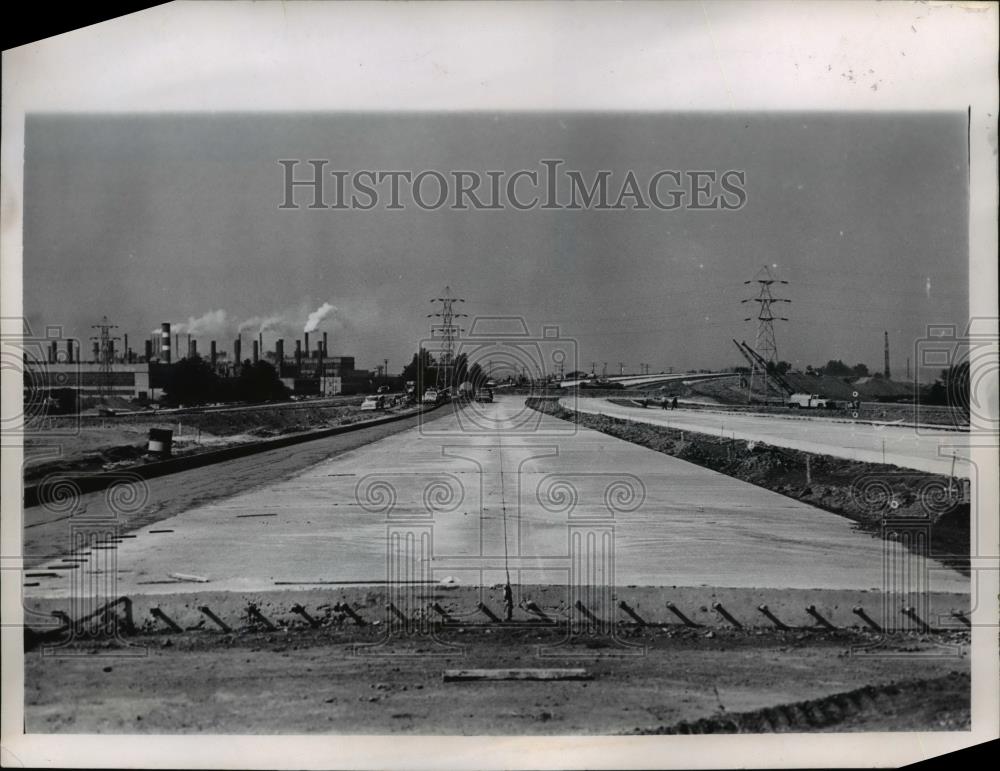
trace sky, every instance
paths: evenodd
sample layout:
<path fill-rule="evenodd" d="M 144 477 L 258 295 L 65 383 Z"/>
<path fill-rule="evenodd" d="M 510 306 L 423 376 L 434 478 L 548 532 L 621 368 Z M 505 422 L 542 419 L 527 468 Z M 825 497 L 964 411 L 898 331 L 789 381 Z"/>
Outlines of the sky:
<path fill-rule="evenodd" d="M 742 364 L 731 338 L 754 340 L 756 323 L 744 321 L 756 289 L 745 284 L 765 265 L 787 283 L 774 290 L 789 321 L 775 325 L 779 357 L 801 368 L 835 359 L 881 369 L 884 329 L 889 333 L 896 373 L 930 324 L 964 324 L 968 316 L 968 173 L 965 113 L 481 113 L 453 114 L 277 114 L 28 115 L 25 130 L 24 305 L 32 329 L 61 324 L 68 335 L 86 340 L 105 314 L 141 354 L 143 341 L 162 321 L 194 326 L 201 351 L 212 338 L 228 349 L 241 325 L 253 335 L 266 317 L 265 349 L 280 335 L 289 351 L 310 315 L 326 303 L 333 307 L 317 327 L 330 335 L 330 354 L 355 356 L 359 367 L 373 367 L 387 358 L 396 373 L 429 333 L 431 301 L 449 285 L 469 316 L 520 316 L 537 335 L 543 325 L 559 325 L 561 337 L 574 339 L 581 369 L 624 362 L 626 371 L 723 367 Z M 631 169 L 641 181 L 661 170 L 744 171 L 747 204 L 738 210 L 454 211 L 450 209 L 282 210 L 284 174 L 280 159 L 328 159 L 328 169 L 355 170 L 541 170 L 541 159 L 560 159 L 589 180 L 599 168 L 611 171 L 615 187 Z"/>

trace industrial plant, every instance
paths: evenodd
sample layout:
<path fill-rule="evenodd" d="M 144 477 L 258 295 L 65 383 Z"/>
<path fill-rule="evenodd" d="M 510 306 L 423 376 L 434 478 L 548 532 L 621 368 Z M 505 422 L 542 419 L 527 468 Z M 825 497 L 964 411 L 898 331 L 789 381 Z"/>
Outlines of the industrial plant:
<path fill-rule="evenodd" d="M 174 333 L 169 322 L 162 323 L 156 331 L 143 340 L 141 353 L 131 347 L 127 333 L 119 337 L 112 333 L 118 328 L 105 317 L 95 328 L 97 332 L 87 353 L 77 339 L 50 339 L 45 346 L 44 366 L 26 367 L 25 386 L 37 392 L 73 390 L 79 399 L 106 400 L 116 398 L 152 403 L 163 397 L 171 368 L 182 361 L 198 359 L 206 363 L 212 373 L 222 379 L 238 378 L 244 369 L 264 361 L 273 367 L 279 379 L 292 396 L 327 396 L 361 394 L 372 391 L 387 382 L 386 366 L 380 365 L 375 371 L 356 368 L 354 356 L 329 354 L 327 333 L 303 333 L 302 338 L 291 341 L 287 350 L 285 338 L 276 338 L 272 350 L 265 350 L 262 332 L 250 338 L 241 334 L 225 343 L 212 339 L 207 341 L 207 352 L 199 349 L 199 340 L 190 334 Z M 31 365 L 30 356 L 26 352 L 25 359 Z"/>

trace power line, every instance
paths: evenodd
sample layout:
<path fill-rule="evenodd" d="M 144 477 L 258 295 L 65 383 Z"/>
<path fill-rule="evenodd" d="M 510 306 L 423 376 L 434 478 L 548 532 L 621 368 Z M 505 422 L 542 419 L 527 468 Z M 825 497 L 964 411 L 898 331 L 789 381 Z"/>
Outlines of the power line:
<path fill-rule="evenodd" d="M 432 298 L 431 303 L 441 302 L 441 311 L 436 313 L 428 314 L 428 318 L 440 318 L 443 323 L 432 327 L 432 338 L 435 332 L 439 332 L 442 340 L 441 358 L 437 370 L 437 387 L 442 388 L 452 387 L 455 342 L 462 332 L 461 328 L 453 322 L 456 318 L 469 316 L 467 314 L 454 311 L 454 304 L 458 302 L 465 303 L 464 298 L 453 297 L 450 286 L 445 286 L 444 297 Z"/>
<path fill-rule="evenodd" d="M 787 317 L 775 316 L 772 306 L 777 303 L 791 303 L 788 299 L 773 297 L 772 286 L 776 284 L 788 285 L 787 281 L 775 278 L 766 264 L 760 269 L 752 280 L 744 281 L 745 285 L 757 283 L 759 287 L 757 297 L 743 299 L 742 303 L 756 302 L 758 304 L 757 329 L 754 348 L 764 362 L 763 370 L 760 374 L 764 381 L 765 403 L 769 396 L 769 382 L 767 368 L 775 365 L 778 359 L 778 354 L 774 328 L 774 321 L 788 321 Z M 754 380 L 757 374 L 758 366 L 755 359 L 751 372 L 748 393 L 748 403 L 752 397 Z M 746 317 L 744 321 L 751 321 L 754 317 Z"/>
<path fill-rule="evenodd" d="M 100 324 L 91 325 L 92 329 L 99 330 L 99 335 L 89 338 L 97 343 L 97 359 L 100 366 L 98 392 L 100 397 L 107 398 L 113 395 L 112 380 L 112 368 L 114 356 L 114 341 L 121 339 L 111 335 L 111 330 L 117 329 L 119 325 L 111 324 L 107 316 L 103 316 Z"/>

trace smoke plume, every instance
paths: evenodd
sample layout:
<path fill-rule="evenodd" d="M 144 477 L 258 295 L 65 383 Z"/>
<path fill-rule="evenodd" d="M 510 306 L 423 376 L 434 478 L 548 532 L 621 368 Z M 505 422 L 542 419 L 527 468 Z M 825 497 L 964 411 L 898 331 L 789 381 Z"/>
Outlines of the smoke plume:
<path fill-rule="evenodd" d="M 324 302 L 318 309 L 310 313 L 304 327 L 303 331 L 307 333 L 315 331 L 323 319 L 332 312 L 337 311 L 336 307 L 328 303 Z"/>

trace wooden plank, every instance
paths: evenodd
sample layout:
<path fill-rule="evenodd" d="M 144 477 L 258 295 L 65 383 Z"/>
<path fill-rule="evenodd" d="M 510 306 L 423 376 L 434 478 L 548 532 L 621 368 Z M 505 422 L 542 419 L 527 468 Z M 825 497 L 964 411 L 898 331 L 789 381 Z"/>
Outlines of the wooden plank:
<path fill-rule="evenodd" d="M 579 680 L 590 680 L 594 677 L 583 668 L 507 668 L 505 669 L 461 669 L 445 670 L 443 679 L 446 682 L 485 681 L 520 680 L 524 681 Z"/>

